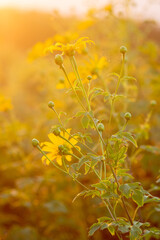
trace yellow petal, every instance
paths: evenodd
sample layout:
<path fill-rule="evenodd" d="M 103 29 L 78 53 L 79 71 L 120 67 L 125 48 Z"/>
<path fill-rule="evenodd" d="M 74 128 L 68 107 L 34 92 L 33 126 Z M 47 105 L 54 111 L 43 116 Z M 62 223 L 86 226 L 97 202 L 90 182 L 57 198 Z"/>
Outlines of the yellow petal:
<path fill-rule="evenodd" d="M 67 155 L 66 158 L 67 161 L 71 161 L 72 159 L 70 155 Z"/>
<path fill-rule="evenodd" d="M 52 133 L 48 134 L 49 139 L 51 140 L 54 145 L 59 146 L 61 144 L 63 144 L 63 141 L 60 137 L 56 136 Z"/>
<path fill-rule="evenodd" d="M 57 163 L 61 166 L 62 166 L 62 158 L 59 154 L 56 159 Z"/>

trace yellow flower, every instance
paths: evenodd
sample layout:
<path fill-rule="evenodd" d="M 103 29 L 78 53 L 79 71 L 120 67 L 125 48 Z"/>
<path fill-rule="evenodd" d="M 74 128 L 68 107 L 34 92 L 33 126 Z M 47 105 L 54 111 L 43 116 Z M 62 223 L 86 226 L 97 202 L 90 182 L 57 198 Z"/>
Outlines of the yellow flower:
<path fill-rule="evenodd" d="M 97 76 L 99 76 L 101 70 L 105 68 L 106 67 L 108 63 L 106 58 L 104 56 L 100 58 L 99 59 L 98 55 L 95 54 L 93 58 L 92 59 L 91 57 L 89 62 L 87 61 L 85 62 L 85 66 L 83 67 L 81 67 L 81 72 L 82 70 L 83 74 L 88 74 L 92 75 L 93 79 L 97 78 Z"/>
<path fill-rule="evenodd" d="M 0 112 L 4 112 L 8 110 L 12 109 L 12 105 L 10 99 L 6 99 L 3 95 L 0 94 Z"/>
<path fill-rule="evenodd" d="M 53 39 L 51 38 L 48 39 L 44 42 L 39 42 L 33 46 L 33 47 L 29 53 L 28 56 L 28 61 L 32 62 L 34 60 L 40 57 L 42 57 L 46 54 L 44 54 L 44 49 L 48 47 L 53 43 Z"/>
<path fill-rule="evenodd" d="M 76 53 L 74 52 L 82 53 L 86 47 L 86 44 L 89 43 L 95 43 L 87 38 L 87 37 L 83 37 L 79 39 L 73 44 L 68 44 L 64 45 L 63 43 L 59 43 L 59 42 L 54 45 L 52 45 L 49 47 L 45 48 L 45 52 L 48 53 L 48 52 L 53 53 L 54 51 L 58 51 L 62 52 L 62 55 L 72 56 Z"/>
<path fill-rule="evenodd" d="M 48 136 L 51 142 L 45 142 L 41 143 L 42 149 L 43 151 L 47 152 L 47 156 L 51 161 L 55 160 L 60 165 L 62 165 L 62 157 L 65 155 L 65 158 L 67 161 L 71 161 L 71 155 L 67 154 L 68 153 L 73 153 L 72 150 L 73 147 L 70 145 L 75 145 L 77 144 L 77 140 L 72 138 L 70 138 L 68 133 L 65 132 L 64 134 L 62 131 L 61 135 L 68 140 L 71 144 L 70 144 L 59 136 L 56 136 L 52 133 L 48 134 Z M 50 162 L 45 156 L 44 156 L 42 158 L 42 162 L 45 162 L 48 166 Z M 70 133 L 71 129 L 66 129 L 68 130 L 66 131 Z M 64 151 L 65 151 L 65 153 L 64 155 Z"/>
<path fill-rule="evenodd" d="M 69 43 L 67 42 L 73 41 L 79 37 L 78 34 L 78 33 L 69 32 L 65 32 L 63 35 L 57 34 L 55 35 L 53 39 L 54 39 L 55 42 L 60 42 L 64 44 Z"/>

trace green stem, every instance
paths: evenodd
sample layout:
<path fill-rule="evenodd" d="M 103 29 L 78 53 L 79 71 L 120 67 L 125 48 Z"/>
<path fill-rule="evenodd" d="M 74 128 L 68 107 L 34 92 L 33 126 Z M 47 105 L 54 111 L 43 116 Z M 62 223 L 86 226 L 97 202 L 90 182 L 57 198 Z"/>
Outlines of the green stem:
<path fill-rule="evenodd" d="M 64 73 L 72 89 L 74 93 L 77 98 L 78 102 L 85 111 L 86 111 L 86 109 L 82 103 L 75 89 L 74 89 L 72 84 L 69 78 L 65 69 L 63 65 L 60 66 L 62 67 L 60 67 Z"/>
<path fill-rule="evenodd" d="M 75 69 L 75 72 L 79 81 L 81 88 L 85 98 L 86 98 L 87 103 L 89 111 L 91 111 L 91 109 L 90 105 L 89 100 L 84 87 L 79 73 L 75 57 L 74 56 L 70 58 L 70 59 L 73 69 Z"/>
<path fill-rule="evenodd" d="M 114 94 L 115 96 L 117 94 L 121 80 L 121 79 L 123 76 L 124 67 L 125 61 L 125 55 L 123 55 L 122 62 L 122 64 L 119 77 L 118 80 Z M 110 132 L 110 127 L 113 113 L 114 109 L 114 106 L 115 98 L 113 98 L 111 104 L 111 110 L 109 119 L 108 128 Z"/>
<path fill-rule="evenodd" d="M 90 117 L 93 123 L 95 128 L 100 136 L 101 139 L 104 145 L 106 145 L 103 139 L 99 133 L 99 132 L 93 118 L 91 114 L 91 108 L 89 100 L 83 85 L 78 69 L 76 61 L 74 56 L 70 58 L 71 63 L 73 67 L 74 68 L 76 73 L 79 80 L 79 82 L 81 86 L 83 93 L 86 99 L 89 111 L 88 114 Z"/>
<path fill-rule="evenodd" d="M 131 224 L 132 226 L 133 224 L 133 222 L 131 217 L 126 206 L 124 197 L 121 195 L 121 199 L 123 204 L 124 209 L 129 220 Z M 120 186 L 120 185 L 118 181 L 117 177 L 111 164 L 109 162 L 109 166 L 114 177 L 117 184 L 118 190 Z"/>
<path fill-rule="evenodd" d="M 137 206 L 137 208 L 135 210 L 132 218 L 134 222 L 134 220 L 135 218 L 138 210 L 139 208 L 139 206 Z"/>
<path fill-rule="evenodd" d="M 106 167 L 105 160 L 104 149 L 102 140 L 100 138 L 100 143 L 102 152 L 103 160 L 104 174 L 104 179 L 106 179 Z M 102 132 L 100 132 L 101 138 L 102 136 Z"/>

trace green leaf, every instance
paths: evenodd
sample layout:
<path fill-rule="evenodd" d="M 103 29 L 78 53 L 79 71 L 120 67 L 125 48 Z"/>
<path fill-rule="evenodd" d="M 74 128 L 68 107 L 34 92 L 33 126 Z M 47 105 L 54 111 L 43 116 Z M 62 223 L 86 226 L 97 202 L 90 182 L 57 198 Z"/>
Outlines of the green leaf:
<path fill-rule="evenodd" d="M 82 157 L 79 162 L 78 165 L 79 170 L 84 163 L 89 161 L 89 159 L 85 157 Z"/>
<path fill-rule="evenodd" d="M 106 192 L 107 189 L 104 183 L 96 183 L 98 184 L 94 184 L 91 186 L 101 191 L 105 190 Z"/>
<path fill-rule="evenodd" d="M 136 140 L 135 140 L 131 134 L 132 133 L 126 132 L 121 132 L 117 134 L 118 136 L 125 139 L 130 142 L 136 147 L 138 147 L 137 144 Z"/>
<path fill-rule="evenodd" d="M 133 201 L 137 203 L 136 204 L 140 207 L 144 205 L 144 198 L 143 193 L 139 190 L 135 189 L 132 196 Z"/>
<path fill-rule="evenodd" d="M 108 221 L 112 221 L 112 218 L 108 217 L 104 217 L 106 216 L 98 218 L 98 221 L 101 222 Z"/>
<path fill-rule="evenodd" d="M 119 189 L 121 191 L 122 195 L 126 197 L 127 198 L 131 197 L 131 189 L 129 185 L 128 184 L 124 184 L 120 186 Z"/>
<path fill-rule="evenodd" d="M 77 112 L 73 118 L 78 117 L 79 117 L 85 114 L 85 112 L 83 111 L 79 111 L 81 112 Z"/>
<path fill-rule="evenodd" d="M 133 179 L 134 178 L 131 174 L 127 173 L 129 170 L 130 169 L 118 169 L 117 172 L 117 176 L 120 176 L 124 177 L 122 176 L 127 177 Z"/>
<path fill-rule="evenodd" d="M 109 228 L 108 229 L 112 236 L 116 235 L 115 234 L 115 228 L 111 225 L 107 227 Z"/>
<path fill-rule="evenodd" d="M 152 152 L 151 153 L 159 155 L 160 153 L 160 148 L 158 147 L 147 145 L 141 145 L 140 148 L 148 152 Z"/>
<path fill-rule="evenodd" d="M 90 121 L 87 115 L 84 115 L 81 121 L 83 128 L 86 129 L 88 128 L 89 122 Z"/>
<path fill-rule="evenodd" d="M 95 88 L 91 90 L 90 95 L 90 100 L 91 100 L 96 97 L 96 96 L 101 95 L 104 93 L 104 90 L 100 88 Z"/>
<path fill-rule="evenodd" d="M 130 236 L 130 240 L 138 240 L 139 238 L 140 234 L 142 234 L 142 230 L 138 227 L 134 225 L 131 227 Z"/>
<path fill-rule="evenodd" d="M 79 197 L 83 196 L 89 191 L 85 190 L 81 192 L 76 195 L 72 201 L 73 202 Z"/>
<path fill-rule="evenodd" d="M 96 223 L 95 223 L 90 227 L 89 236 L 91 236 L 100 228 L 101 224 L 100 222 Z"/>
<path fill-rule="evenodd" d="M 124 80 L 130 80 L 137 81 L 136 78 L 135 78 L 131 76 L 125 76 L 121 79 Z"/>
<path fill-rule="evenodd" d="M 86 138 L 87 142 L 92 143 L 93 143 L 93 141 L 91 137 L 90 136 L 86 136 Z"/>
<path fill-rule="evenodd" d="M 107 228 L 108 228 L 108 224 L 107 223 L 103 223 L 103 224 L 100 229 L 103 230 Z"/>
<path fill-rule="evenodd" d="M 125 233 L 129 232 L 129 226 L 127 225 L 123 225 L 122 227 L 122 225 L 118 227 L 118 230 L 122 233 L 124 234 Z"/>

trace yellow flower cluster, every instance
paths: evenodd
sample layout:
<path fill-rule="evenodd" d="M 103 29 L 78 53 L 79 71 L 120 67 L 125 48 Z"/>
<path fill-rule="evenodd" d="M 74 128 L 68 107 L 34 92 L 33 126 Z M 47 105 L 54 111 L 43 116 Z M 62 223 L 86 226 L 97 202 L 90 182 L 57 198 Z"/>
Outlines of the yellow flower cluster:
<path fill-rule="evenodd" d="M 76 53 L 74 52 L 82 53 L 86 48 L 86 44 L 89 43 L 94 43 L 94 42 L 90 40 L 86 37 L 83 37 L 79 39 L 74 43 L 72 44 L 67 44 L 59 43 L 59 42 L 54 45 L 48 46 L 50 47 L 45 48 L 45 53 L 53 53 L 54 51 L 58 51 L 62 52 L 62 55 L 72 56 Z"/>

